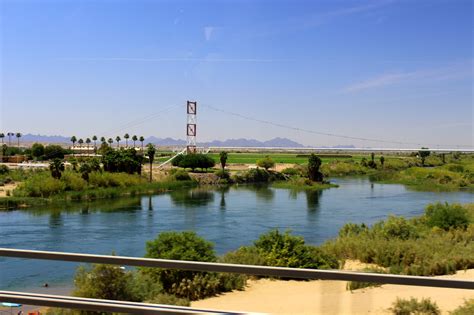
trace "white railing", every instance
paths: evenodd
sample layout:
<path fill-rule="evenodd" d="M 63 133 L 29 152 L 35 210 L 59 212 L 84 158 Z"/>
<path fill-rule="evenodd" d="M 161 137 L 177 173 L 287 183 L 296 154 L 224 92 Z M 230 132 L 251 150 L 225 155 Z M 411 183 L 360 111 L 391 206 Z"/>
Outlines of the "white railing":
<path fill-rule="evenodd" d="M 351 281 L 371 282 L 389 284 L 463 289 L 474 290 L 474 281 L 414 276 L 369 273 L 335 270 L 303 269 L 231 264 L 142 258 L 117 256 L 41 251 L 0 248 L 0 256 L 7 257 L 90 263 L 133 266 L 138 267 L 153 267 L 171 269 L 178 269 L 198 271 L 236 273 L 241 274 L 287 278 Z M 62 296 L 55 296 L 20 292 L 0 291 L 0 300 L 8 302 L 53 307 L 71 308 L 96 311 L 105 311 L 138 314 L 193 314 L 212 313 L 243 314 L 240 312 L 208 310 L 162 305 L 81 298 Z"/>

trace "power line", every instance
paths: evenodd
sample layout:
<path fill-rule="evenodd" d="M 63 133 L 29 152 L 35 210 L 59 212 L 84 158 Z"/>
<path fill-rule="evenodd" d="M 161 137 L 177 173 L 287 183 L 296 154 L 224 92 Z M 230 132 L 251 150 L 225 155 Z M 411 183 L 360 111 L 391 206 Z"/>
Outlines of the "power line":
<path fill-rule="evenodd" d="M 410 142 L 396 141 L 381 139 L 370 138 L 351 136 L 339 134 L 318 131 L 302 128 L 261 119 L 256 118 L 225 110 L 217 108 L 213 106 L 205 104 L 201 104 L 201 105 L 217 112 L 218 112 L 248 120 L 260 123 L 274 126 L 286 129 L 303 132 L 320 135 L 331 137 L 334 137 L 346 139 L 384 143 L 404 145 L 414 145 L 421 146 L 425 145 L 434 146 L 444 146 L 439 144 Z M 472 147 L 472 145 L 453 145 L 459 147 Z"/>
<path fill-rule="evenodd" d="M 118 132 L 125 130 L 125 129 L 134 127 L 140 125 L 156 118 L 162 115 L 163 114 L 168 112 L 175 108 L 182 106 L 184 106 L 180 104 L 176 105 L 173 105 L 163 109 L 159 111 L 141 118 L 135 119 L 113 129 L 109 129 L 108 131 L 104 132 L 104 136 L 109 136 Z"/>

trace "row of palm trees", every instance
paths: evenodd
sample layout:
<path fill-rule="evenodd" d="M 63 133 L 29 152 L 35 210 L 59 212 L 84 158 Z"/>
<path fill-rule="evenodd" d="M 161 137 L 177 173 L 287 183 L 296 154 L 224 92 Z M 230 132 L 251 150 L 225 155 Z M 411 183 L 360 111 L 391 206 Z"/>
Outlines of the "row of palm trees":
<path fill-rule="evenodd" d="M 81 148 L 84 143 L 86 143 L 88 149 L 92 142 L 94 142 L 94 148 L 97 148 L 97 141 L 99 140 L 97 136 L 95 135 L 91 137 L 93 138 L 86 138 L 84 141 L 81 137 L 78 140 L 76 136 L 72 136 L 70 140 L 72 143 L 74 148 L 76 142 L 78 143 Z M 131 141 L 133 141 L 133 148 L 137 147 L 136 146 L 136 142 L 139 141 L 141 142 L 141 147 L 143 152 L 145 138 L 142 136 L 138 137 L 136 134 L 131 137 Z M 114 139 L 111 138 L 106 139 L 105 137 L 101 137 L 100 140 L 102 144 L 106 144 L 108 143 L 111 147 L 114 142 Z M 124 136 L 124 138 L 126 142 L 126 148 L 128 148 L 128 142 L 130 138 L 130 136 L 127 132 Z M 120 141 L 122 140 L 120 136 L 116 136 L 115 141 L 117 142 L 117 148 L 120 148 Z"/>
<path fill-rule="evenodd" d="M 17 144 L 19 148 L 20 143 L 20 139 L 22 136 L 22 134 L 18 132 L 16 132 L 18 133 L 8 132 L 6 136 L 8 137 L 8 145 L 11 146 L 11 139 L 12 137 L 16 137 L 17 139 Z M 2 145 L 4 144 L 5 133 L 0 133 L 0 137 Z"/>

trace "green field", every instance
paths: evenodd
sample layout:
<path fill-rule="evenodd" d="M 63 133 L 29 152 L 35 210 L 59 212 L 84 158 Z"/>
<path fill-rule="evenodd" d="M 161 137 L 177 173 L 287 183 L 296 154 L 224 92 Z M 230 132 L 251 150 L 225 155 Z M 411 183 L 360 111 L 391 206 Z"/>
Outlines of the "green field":
<path fill-rule="evenodd" d="M 228 157 L 227 164 L 255 164 L 257 160 L 266 157 L 264 156 L 269 156 L 277 163 L 300 164 L 307 163 L 308 159 L 308 154 L 284 153 L 233 153 L 228 153 Z M 363 155 L 357 155 L 350 157 L 346 154 L 338 156 L 333 154 L 329 157 L 325 157 L 322 153 L 320 156 L 323 162 L 327 162 L 335 159 L 346 160 L 350 159 L 354 160 L 358 160 L 362 159 Z M 156 159 L 157 163 L 164 162 L 172 156 L 169 152 L 159 152 L 159 154 L 170 154 L 166 156 L 161 156 Z M 210 153 L 209 156 L 213 158 L 219 164 L 219 153 Z M 364 157 L 370 158 L 370 154 L 368 154 Z"/>

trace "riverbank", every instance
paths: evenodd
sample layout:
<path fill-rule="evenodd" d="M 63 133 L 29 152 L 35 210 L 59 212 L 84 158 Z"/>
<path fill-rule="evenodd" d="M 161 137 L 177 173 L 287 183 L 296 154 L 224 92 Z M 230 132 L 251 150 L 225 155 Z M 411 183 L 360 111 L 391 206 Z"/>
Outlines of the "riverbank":
<path fill-rule="evenodd" d="M 136 196 L 157 194 L 180 189 L 192 188 L 197 186 L 196 181 L 186 181 L 166 180 L 168 181 L 154 182 L 150 183 L 146 182 L 129 186 L 89 188 L 79 191 L 68 191 L 57 194 L 47 198 L 22 196 L 6 197 L 0 198 L 0 211 L 4 210 L 34 207 L 66 202 L 89 201 L 104 199 L 108 199 L 129 196 Z"/>
<path fill-rule="evenodd" d="M 235 291 L 203 300 L 192 302 L 192 307 L 201 308 L 207 308 L 219 310 L 235 310 L 247 312 L 283 314 L 391 314 L 389 309 L 397 297 L 407 299 L 412 297 L 421 298 L 429 298 L 437 303 L 444 315 L 463 304 L 465 300 L 474 298 L 474 293 L 469 290 L 392 285 L 385 285 L 352 291 L 346 290 L 347 282 L 343 281 L 285 281 L 265 279 L 259 280 L 250 280 L 244 291 Z M 474 276 L 474 268 L 466 271 L 459 271 L 453 275 L 436 277 L 446 279 L 463 279 L 472 280 Z"/>

